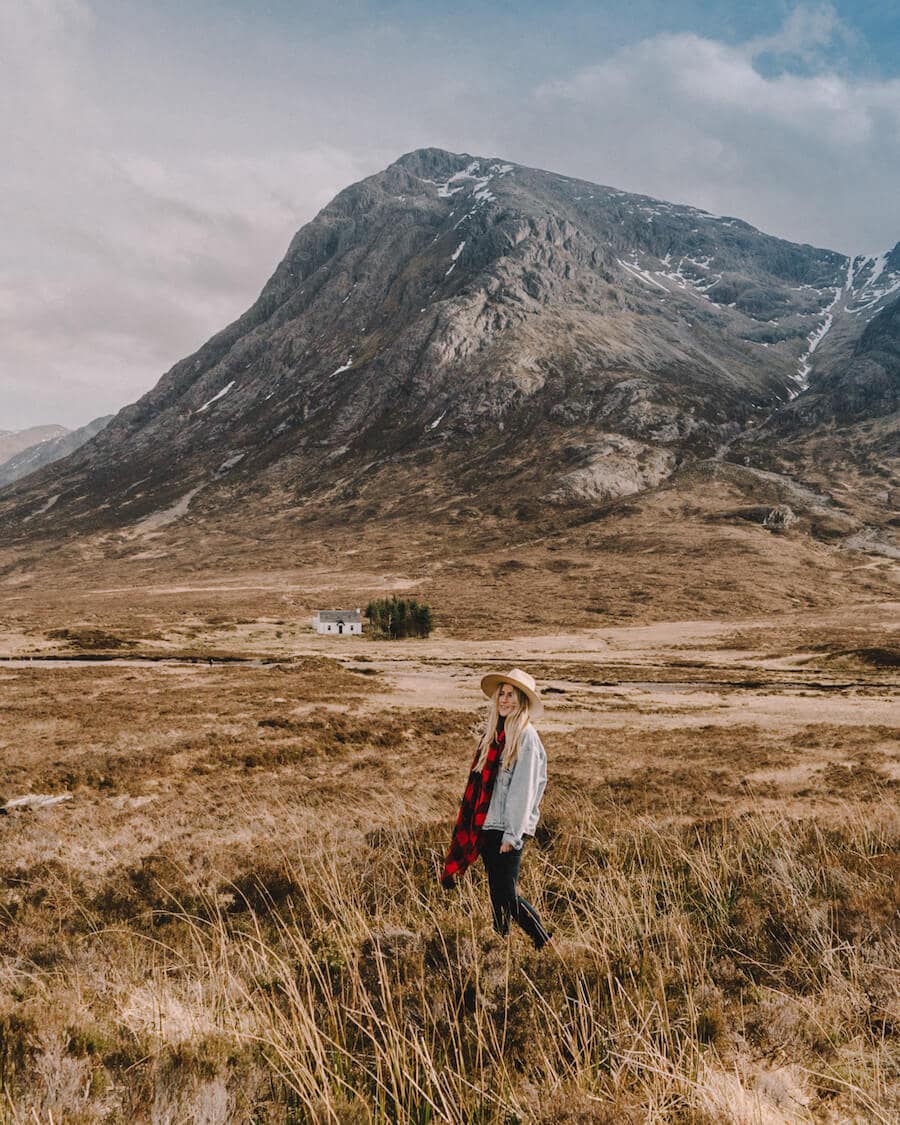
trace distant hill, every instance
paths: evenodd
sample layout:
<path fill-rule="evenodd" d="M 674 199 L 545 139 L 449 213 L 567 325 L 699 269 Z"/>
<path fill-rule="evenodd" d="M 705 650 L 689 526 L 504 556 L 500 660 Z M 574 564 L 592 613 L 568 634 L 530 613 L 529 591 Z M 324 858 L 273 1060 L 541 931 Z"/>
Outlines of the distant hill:
<path fill-rule="evenodd" d="M 45 425 L 32 427 L 16 431 L 8 431 L 0 430 L 0 466 L 17 454 L 41 442 L 63 436 L 69 432 L 67 428 L 59 425 Z"/>
<path fill-rule="evenodd" d="M 21 448 L 0 464 L 0 487 L 18 480 L 53 462 L 62 458 L 73 452 L 97 434 L 114 416 L 109 415 L 95 420 L 72 432 L 58 426 L 42 427 L 20 432 L 27 434 L 44 434 L 32 443 Z"/>

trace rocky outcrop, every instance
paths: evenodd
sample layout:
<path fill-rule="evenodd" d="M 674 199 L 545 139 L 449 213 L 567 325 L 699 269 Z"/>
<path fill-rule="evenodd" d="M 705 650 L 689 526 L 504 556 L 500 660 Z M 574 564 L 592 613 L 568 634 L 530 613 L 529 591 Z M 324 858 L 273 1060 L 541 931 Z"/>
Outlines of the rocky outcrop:
<path fill-rule="evenodd" d="M 581 500 L 596 501 L 613 500 L 642 491 L 657 484 L 671 474 L 675 464 L 675 455 L 670 451 L 614 434 L 602 436 L 578 452 L 587 461 L 583 466 L 566 472 L 561 478 L 560 483 L 546 498 L 552 502 L 563 503 Z"/>
<path fill-rule="evenodd" d="M 787 505 L 778 505 L 771 507 L 764 505 L 737 508 L 717 513 L 711 518 L 716 521 L 729 521 L 740 520 L 758 524 L 774 532 L 783 532 L 787 530 L 797 522 L 797 517 L 793 510 Z"/>

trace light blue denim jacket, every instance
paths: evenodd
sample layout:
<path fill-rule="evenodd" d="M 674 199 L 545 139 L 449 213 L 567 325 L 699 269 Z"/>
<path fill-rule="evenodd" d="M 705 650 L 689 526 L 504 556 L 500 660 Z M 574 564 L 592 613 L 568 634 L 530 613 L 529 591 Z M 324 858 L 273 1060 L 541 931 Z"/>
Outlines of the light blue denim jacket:
<path fill-rule="evenodd" d="M 483 829 L 502 829 L 503 835 L 502 842 L 511 844 L 516 849 L 522 849 L 525 835 L 533 835 L 539 819 L 539 807 L 547 781 L 546 753 L 535 727 L 530 723 L 520 737 L 517 759 L 512 769 L 499 768 Z"/>

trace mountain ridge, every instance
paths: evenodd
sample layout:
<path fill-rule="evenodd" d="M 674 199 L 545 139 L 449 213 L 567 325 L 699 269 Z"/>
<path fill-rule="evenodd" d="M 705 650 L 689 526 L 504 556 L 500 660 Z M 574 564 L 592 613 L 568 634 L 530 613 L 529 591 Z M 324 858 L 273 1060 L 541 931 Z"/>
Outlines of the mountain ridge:
<path fill-rule="evenodd" d="M 12 483 L 49 464 L 66 456 L 88 441 L 105 426 L 113 415 L 106 415 L 74 430 L 53 426 L 40 428 L 40 432 L 45 435 L 18 451 L 0 464 L 0 488 L 7 484 Z"/>
<path fill-rule="evenodd" d="M 41 442 L 65 435 L 70 432 L 66 427 L 56 424 L 46 424 L 27 428 L 20 430 L 0 430 L 0 466 L 4 465 L 12 458 Z"/>

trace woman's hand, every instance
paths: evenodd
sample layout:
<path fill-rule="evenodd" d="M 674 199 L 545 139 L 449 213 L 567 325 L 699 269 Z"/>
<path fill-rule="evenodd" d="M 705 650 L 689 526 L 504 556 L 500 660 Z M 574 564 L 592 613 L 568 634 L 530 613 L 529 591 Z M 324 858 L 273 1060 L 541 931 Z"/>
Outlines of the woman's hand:
<path fill-rule="evenodd" d="M 509 852 L 513 850 L 513 845 L 508 843 L 502 843 L 499 850 L 501 854 Z"/>

